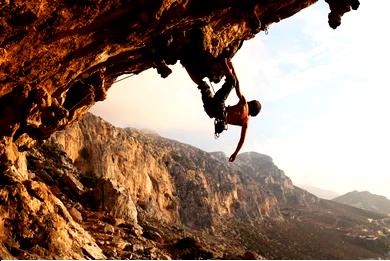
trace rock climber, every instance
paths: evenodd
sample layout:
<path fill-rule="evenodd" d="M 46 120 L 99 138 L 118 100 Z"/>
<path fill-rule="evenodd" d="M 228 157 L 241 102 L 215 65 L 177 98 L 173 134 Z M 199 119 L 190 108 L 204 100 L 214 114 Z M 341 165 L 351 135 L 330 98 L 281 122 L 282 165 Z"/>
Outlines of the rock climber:
<path fill-rule="evenodd" d="M 223 70 L 225 78 L 225 82 L 219 90 L 213 95 L 211 91 L 210 86 L 196 75 L 191 74 L 191 72 L 187 70 L 192 80 L 198 84 L 198 88 L 201 91 L 203 104 L 205 111 L 210 118 L 215 118 L 215 130 L 216 138 L 225 129 L 227 124 L 241 126 L 241 132 L 239 141 L 237 145 L 236 149 L 229 159 L 230 163 L 234 161 L 244 142 L 249 120 L 249 116 L 255 116 L 261 111 L 261 105 L 259 101 L 255 100 L 247 102 L 244 96 L 241 94 L 239 84 L 232 64 L 229 59 L 225 58 L 224 63 Z M 239 101 L 236 105 L 225 107 L 225 101 L 233 87 L 235 88 L 238 99 L 239 97 Z"/>
<path fill-rule="evenodd" d="M 156 58 L 155 57 L 157 70 L 163 78 L 168 76 L 170 72 L 164 61 L 170 63 L 178 58 L 190 77 L 201 91 L 204 108 L 210 118 L 215 118 L 215 134 L 217 138 L 221 132 L 226 129 L 227 124 L 242 126 L 240 139 L 234 152 L 229 159 L 233 163 L 244 142 L 249 120 L 249 116 L 256 116 L 261 109 L 261 104 L 255 100 L 247 102 L 245 98 L 241 93 L 236 75 L 230 59 L 242 44 L 242 41 L 234 41 L 217 57 L 212 56 L 209 52 L 205 51 L 203 44 L 204 35 L 202 30 L 195 29 L 185 33 L 182 37 L 176 35 L 175 41 L 170 36 L 160 38 L 156 40 L 154 46 L 160 51 L 154 53 L 164 53 Z M 225 101 L 234 86 L 240 102 L 233 106 L 225 107 Z M 221 88 L 213 95 L 208 84 L 202 80 L 207 77 L 212 82 L 218 83 L 225 76 L 225 81 Z M 183 43 L 177 48 L 172 48 L 175 42 Z M 169 59 L 173 55 L 174 59 Z"/>

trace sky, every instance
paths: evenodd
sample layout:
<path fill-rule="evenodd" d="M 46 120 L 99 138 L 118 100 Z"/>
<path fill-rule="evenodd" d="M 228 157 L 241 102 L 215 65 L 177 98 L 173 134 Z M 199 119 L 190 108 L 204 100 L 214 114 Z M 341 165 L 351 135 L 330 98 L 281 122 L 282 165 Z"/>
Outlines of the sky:
<path fill-rule="evenodd" d="M 253 39 L 245 42 L 233 59 L 242 92 L 248 100 L 257 99 L 262 102 L 262 110 L 258 116 L 250 119 L 247 137 L 241 152 L 254 151 L 271 156 L 274 162 L 297 185 L 305 184 L 334 191 L 341 194 L 354 190 L 365 190 L 390 198 L 390 121 L 390 86 L 389 82 L 390 42 L 388 35 L 390 0 L 362 1 L 358 10 L 345 13 L 341 25 L 334 31 L 327 24 L 328 6 L 323 0 L 291 17 L 269 27 L 268 34 L 260 33 Z M 240 136 L 240 127 L 232 126 L 215 140 L 213 122 L 203 111 L 200 93 L 181 65 L 178 63 L 172 67 L 173 73 L 166 79 L 161 78 L 154 68 L 115 84 L 109 89 L 107 99 L 91 108 L 93 113 L 119 127 L 133 127 L 152 130 L 163 136 L 187 143 L 207 151 L 223 151 L 228 157 L 235 150 Z M 238 101 L 233 90 L 226 103 L 232 105 Z"/>

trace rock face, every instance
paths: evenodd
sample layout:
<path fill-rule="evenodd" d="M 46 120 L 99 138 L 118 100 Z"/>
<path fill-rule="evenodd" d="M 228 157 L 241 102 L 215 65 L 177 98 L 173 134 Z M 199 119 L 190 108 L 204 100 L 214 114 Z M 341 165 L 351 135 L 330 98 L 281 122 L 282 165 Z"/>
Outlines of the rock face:
<path fill-rule="evenodd" d="M 104 100 L 107 90 L 118 76 L 124 74 L 139 73 L 154 66 L 162 76 L 166 77 L 170 71 L 166 64 L 173 64 L 179 60 L 187 68 L 198 70 L 214 61 L 218 68 L 218 61 L 223 57 L 231 58 L 241 46 L 243 41 L 249 39 L 262 30 L 266 30 L 269 25 L 295 14 L 304 8 L 316 2 L 316 0 L 279 0 L 275 1 L 253 0 L 206 1 L 202 0 L 171 1 L 117 0 L 104 1 L 94 0 L 77 1 L 69 0 L 62 0 L 51 3 L 43 0 L 8 0 L 0 2 L 0 154 L 3 167 L 16 164 L 19 156 L 19 152 L 31 147 L 37 141 L 48 138 L 53 132 L 63 129 L 71 123 L 80 119 L 96 101 Z M 340 24 L 341 16 L 352 8 L 356 9 L 360 3 L 356 0 L 327 0 L 331 11 L 329 15 L 329 25 L 334 28 Z M 210 75 L 217 70 L 209 68 L 201 74 L 217 81 L 221 75 Z"/>
<path fill-rule="evenodd" d="M 1 219 L 0 231 L 1 229 L 0 255 L 1 259 L 15 259 L 14 257 L 25 259 L 39 259 L 43 257 L 50 259 L 85 259 L 89 258 L 98 259 L 102 259 L 106 258 L 90 234 L 81 227 L 79 223 L 75 222 L 62 202 L 57 198 L 46 184 L 42 182 L 31 180 L 15 179 L 16 174 L 7 173 L 3 173 L 1 181 L 0 192 L 0 215 Z"/>
<path fill-rule="evenodd" d="M 270 157 L 255 153 L 246 153 L 239 156 L 235 165 L 228 164 L 226 157 L 216 154 L 211 155 L 194 147 L 163 138 L 153 134 L 148 134 L 132 129 L 122 129 L 116 128 L 91 114 L 87 114 L 84 119 L 66 131 L 56 133 L 52 139 L 61 144 L 68 155 L 72 155 L 76 166 L 83 171 L 81 175 L 89 176 L 100 181 L 105 180 L 102 186 L 108 186 L 111 192 L 115 183 L 118 191 L 125 191 L 140 206 L 148 213 L 153 216 L 170 223 L 182 223 L 189 227 L 198 228 L 210 227 L 218 220 L 222 218 L 231 218 L 251 222 L 268 217 L 283 219 L 278 208 L 284 204 L 292 204 L 303 205 L 315 203 L 318 199 L 311 194 L 301 191 L 293 185 L 290 179 L 274 165 Z M 106 208 L 114 207 L 118 209 L 121 204 L 106 204 Z"/>
<path fill-rule="evenodd" d="M 210 253 L 216 253 L 216 257 L 233 250 L 243 256 L 245 252 L 242 242 L 228 242 L 223 246 L 216 245 L 214 237 L 204 236 L 208 244 L 187 240 L 184 247 L 170 241 L 198 234 L 180 228 L 184 223 L 187 227 L 208 229 L 217 233 L 222 219 L 233 219 L 252 224 L 269 218 L 283 222 L 282 205 L 292 200 L 300 206 L 316 202 L 316 198 L 293 187 L 290 181 L 276 168 L 270 171 L 276 175 L 269 179 L 261 174 L 252 177 L 238 164 L 232 168 L 227 166 L 226 161 L 191 147 L 134 131 L 111 128 L 107 123 L 102 123 L 103 134 L 96 128 L 97 119 L 89 119 L 75 126 L 69 131 L 35 149 L 31 149 L 58 131 L 81 119 L 95 102 L 104 100 L 108 89 L 119 75 L 136 74 L 153 67 L 165 78 L 170 72 L 169 65 L 179 61 L 188 69 L 192 69 L 216 82 L 221 78 L 219 67 L 221 59 L 233 57 L 245 40 L 252 38 L 271 24 L 293 15 L 317 0 L 242 1 L 238 0 L 220 1 L 188 0 L 184 1 L 156 0 L 85 0 L 81 1 L 67 0 L 52 1 L 38 0 L 5 0 L 0 3 L 0 231 L 0 258 L 34 258 L 97 259 L 102 258 L 143 259 L 184 258 L 186 253 L 192 253 L 193 259 L 211 258 Z M 152 217 L 159 222 L 159 229 L 170 235 L 165 245 L 145 238 L 138 224 L 144 222 L 143 216 Z M 338 27 L 342 14 L 359 6 L 358 0 L 327 0 L 330 8 L 329 23 L 332 28 Z M 265 181 L 267 188 L 256 185 L 257 180 Z M 60 149 L 57 142 L 67 149 L 68 155 Z M 154 228 L 145 221 L 142 227 Z M 176 228 L 163 224 L 178 224 Z"/>
<path fill-rule="evenodd" d="M 19 170 L 15 167 L 1 173 L 0 194 L 0 258 L 44 259 L 48 258 L 97 259 L 233 259 L 254 258 L 281 259 L 354 259 L 385 258 L 390 246 L 390 219 L 384 215 L 372 213 L 330 201 L 321 200 L 307 192 L 295 187 L 283 171 L 276 167 L 269 156 L 252 152 L 238 155 L 235 164 L 228 163 L 227 158 L 223 153 L 207 153 L 191 146 L 133 129 L 116 128 L 96 116 L 87 114 L 82 120 L 66 130 L 55 134 L 47 141 L 25 154 L 25 161 L 20 160 Z"/>
<path fill-rule="evenodd" d="M 279 205 L 283 207 L 284 206 L 293 204 L 302 205 L 308 205 L 320 202 L 319 200 L 311 194 L 293 185 L 292 181 L 285 175 L 283 171 L 276 167 L 273 162 L 271 157 L 253 152 L 241 154 L 237 163 L 242 173 L 246 173 L 255 178 L 256 182 L 267 188 L 267 193 L 272 193 L 277 200 Z"/>

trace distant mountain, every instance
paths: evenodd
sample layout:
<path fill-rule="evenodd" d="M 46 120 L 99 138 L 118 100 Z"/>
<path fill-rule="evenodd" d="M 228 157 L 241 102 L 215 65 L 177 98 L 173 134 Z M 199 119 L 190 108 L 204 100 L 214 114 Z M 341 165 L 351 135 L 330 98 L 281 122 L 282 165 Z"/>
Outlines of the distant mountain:
<path fill-rule="evenodd" d="M 320 198 L 331 200 L 341 195 L 340 194 L 336 192 L 329 190 L 324 189 L 309 185 L 305 184 L 307 185 L 298 185 L 298 187 L 300 187 L 305 190 L 306 190 L 311 193 Z"/>
<path fill-rule="evenodd" d="M 373 194 L 367 191 L 363 191 L 361 192 L 357 191 L 353 191 L 333 199 L 334 201 L 355 207 L 367 210 L 386 214 L 390 214 L 390 200 L 383 196 Z"/>

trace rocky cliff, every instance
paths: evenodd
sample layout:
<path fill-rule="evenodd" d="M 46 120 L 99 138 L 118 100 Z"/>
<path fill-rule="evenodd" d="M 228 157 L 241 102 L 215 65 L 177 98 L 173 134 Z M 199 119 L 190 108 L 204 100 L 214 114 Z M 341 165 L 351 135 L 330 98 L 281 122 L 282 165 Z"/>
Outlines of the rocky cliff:
<path fill-rule="evenodd" d="M 44 143 L 24 154 L 24 160 L 19 169 L 13 168 L 3 174 L 0 187 L 0 217 L 1 222 L 0 255 L 2 259 L 26 258 L 117 259 L 208 259 L 212 258 L 241 259 L 264 258 L 275 259 L 331 259 L 386 258 L 390 243 L 390 220 L 385 216 L 322 200 L 294 186 L 289 178 L 274 164 L 269 156 L 253 152 L 240 154 L 234 164 L 228 162 L 224 153 L 208 153 L 191 146 L 131 128 L 124 129 L 116 128 L 92 114 L 87 114 L 83 119 L 66 130 L 56 133 Z"/>
<path fill-rule="evenodd" d="M 225 160 L 187 146 L 133 131 L 103 128 L 107 133 L 101 133 L 87 121 L 73 127 L 60 141 L 60 137 L 33 149 L 37 145 L 57 131 L 63 129 L 80 120 L 94 103 L 105 99 L 106 91 L 121 74 L 136 74 L 153 67 L 165 78 L 169 73 L 169 65 L 179 61 L 187 68 L 198 68 L 213 62 L 218 68 L 220 59 L 233 57 L 245 40 L 252 38 L 271 24 L 287 18 L 317 1 L 313 0 L 266 1 L 262 0 L 235 1 L 206 1 L 202 0 L 170 1 L 83 0 L 33 1 L 6 0 L 0 2 L 0 232 L 0 248 L 1 258 L 136 258 L 184 257 L 189 251 L 195 258 L 209 258 L 212 252 L 218 257 L 234 245 L 243 254 L 242 241 L 233 243 L 220 238 L 225 245 L 204 249 L 180 227 L 220 231 L 220 217 L 254 223 L 270 218 L 283 222 L 285 216 L 281 210 L 282 204 L 292 201 L 301 206 L 317 201 L 312 196 L 296 189 L 280 170 L 274 169 L 275 177 L 269 178 L 259 174 L 252 176 L 238 164 L 233 167 L 227 165 Z M 359 6 L 358 0 L 326 0 L 330 7 L 329 24 L 333 29 L 339 25 L 342 14 Z M 156 229 L 141 230 L 150 227 L 143 216 L 156 218 L 161 230 L 172 236 L 164 241 L 156 233 Z M 211 74 L 215 67 L 203 73 L 216 82 L 222 76 Z M 96 133 L 81 132 L 84 124 Z M 260 181 L 265 182 L 267 189 L 255 184 Z M 216 238 L 210 238 L 205 245 L 212 245 Z M 58 144 L 62 144 L 69 154 L 65 153 Z M 166 223 L 179 226 L 162 226 Z"/>
<path fill-rule="evenodd" d="M 275 219 L 282 219 L 279 209 L 280 205 L 293 203 L 302 205 L 315 203 L 317 198 L 294 187 L 290 179 L 274 165 L 270 157 L 255 153 L 246 153 L 239 156 L 236 164 L 229 164 L 225 155 L 218 153 L 209 154 L 191 146 L 163 138 L 155 134 L 147 134 L 134 129 L 122 129 L 116 128 L 99 118 L 89 113 L 84 119 L 66 131 L 57 133 L 51 138 L 61 145 L 84 175 L 97 180 L 98 184 L 102 183 L 109 183 L 131 196 L 133 203 L 142 207 L 148 213 L 156 218 L 172 223 L 181 223 L 194 228 L 205 228 L 210 227 L 219 220 L 232 218 L 250 222 L 261 220 L 265 217 L 271 217 Z M 111 211 L 118 208 L 118 203 L 105 206 Z M 122 213 L 117 213 L 118 217 L 128 218 Z"/>
<path fill-rule="evenodd" d="M 104 100 L 107 90 L 119 75 L 126 74 L 136 74 L 154 66 L 164 78 L 168 75 L 170 70 L 167 66 L 179 60 L 187 68 L 201 68 L 214 60 L 216 67 L 221 57 L 232 58 L 243 42 L 274 23 L 293 15 L 302 9 L 316 2 L 316 0 L 279 0 L 275 1 L 257 0 L 242 1 L 238 0 L 220 1 L 188 0 L 184 1 L 166 0 L 153 1 L 137 0 L 112 0 L 108 1 L 92 0 L 75 1 L 71 0 L 63 0 L 52 2 L 44 0 L 33 1 L 3 0 L 0 4 L 0 158 L 3 170 L 8 166 L 18 164 L 19 151 L 23 151 L 29 148 L 37 141 L 48 138 L 52 133 L 65 127 L 81 118 L 96 101 Z M 329 25 L 334 28 L 338 26 L 344 13 L 359 6 L 358 0 L 326 0 L 330 6 Z M 205 70 L 202 75 L 217 81 L 221 75 L 211 75 L 218 70 Z"/>

